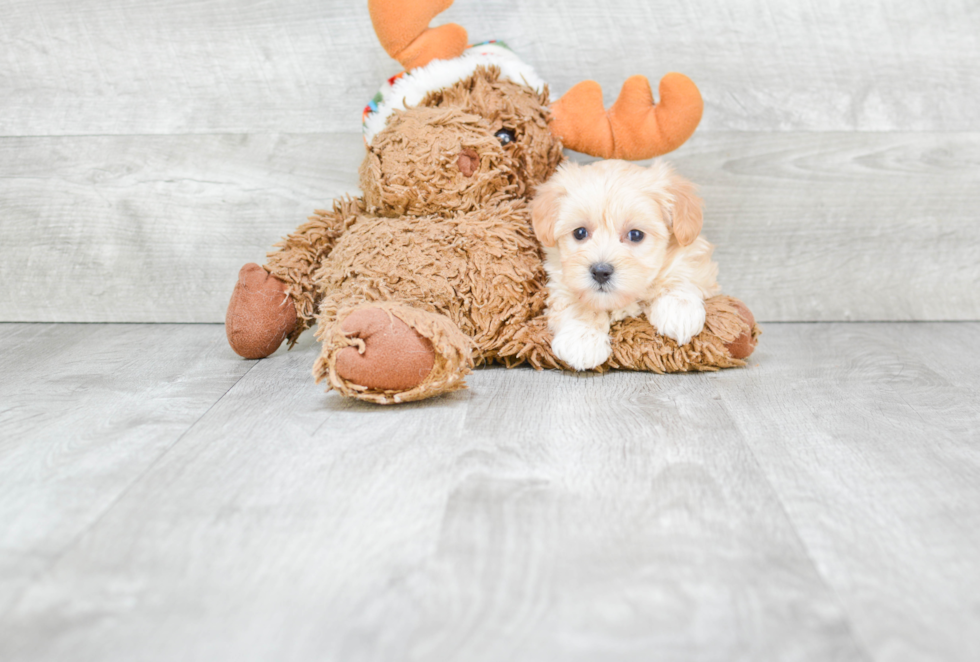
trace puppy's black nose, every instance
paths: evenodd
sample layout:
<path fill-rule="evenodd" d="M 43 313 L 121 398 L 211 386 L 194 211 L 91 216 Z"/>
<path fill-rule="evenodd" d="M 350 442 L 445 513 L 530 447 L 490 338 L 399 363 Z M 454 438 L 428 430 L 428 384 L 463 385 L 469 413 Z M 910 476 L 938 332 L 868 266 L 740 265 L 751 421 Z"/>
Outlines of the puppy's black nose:
<path fill-rule="evenodd" d="M 608 263 L 600 263 L 591 265 L 590 272 L 595 282 L 601 285 L 607 282 L 614 272 L 614 267 Z"/>

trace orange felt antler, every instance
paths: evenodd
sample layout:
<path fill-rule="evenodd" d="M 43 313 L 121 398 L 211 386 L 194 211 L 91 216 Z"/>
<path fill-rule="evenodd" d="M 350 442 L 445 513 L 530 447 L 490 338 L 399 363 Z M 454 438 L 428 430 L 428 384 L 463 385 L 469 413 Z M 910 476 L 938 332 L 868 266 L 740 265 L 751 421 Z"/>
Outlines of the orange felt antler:
<path fill-rule="evenodd" d="M 368 4 L 371 17 L 379 41 L 389 55 L 398 61 L 408 70 L 421 67 L 435 59 L 450 59 L 461 55 L 467 46 L 467 33 L 461 26 L 451 23 L 434 28 L 428 28 L 431 19 L 453 4 L 453 0 L 369 0 Z"/>
<path fill-rule="evenodd" d="M 570 149 L 598 157 L 637 160 L 651 158 L 676 149 L 692 135 L 702 116 L 703 102 L 697 87 L 690 79 L 680 73 L 669 73 L 663 77 L 659 85 L 660 103 L 655 105 L 648 79 L 640 75 L 630 77 L 624 84 L 617 100 L 607 112 L 604 107 L 601 87 L 594 81 L 584 81 L 577 84 L 551 106 L 552 117 L 551 130 Z"/>

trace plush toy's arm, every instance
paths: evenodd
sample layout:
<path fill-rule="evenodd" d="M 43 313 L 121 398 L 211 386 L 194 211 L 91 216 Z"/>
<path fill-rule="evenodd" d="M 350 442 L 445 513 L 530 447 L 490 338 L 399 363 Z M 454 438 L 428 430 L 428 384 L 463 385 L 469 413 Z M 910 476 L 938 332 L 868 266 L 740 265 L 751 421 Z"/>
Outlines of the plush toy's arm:
<path fill-rule="evenodd" d="M 291 347 L 305 330 L 314 323 L 320 296 L 314 280 L 314 275 L 333 248 L 337 240 L 364 209 L 362 198 L 345 198 L 335 200 L 331 211 L 318 210 L 294 232 L 275 245 L 277 249 L 267 255 L 265 270 L 284 283 L 296 309 L 297 324 L 288 336 Z"/>
<path fill-rule="evenodd" d="M 265 268 L 251 262 L 242 268 L 228 307 L 225 326 L 229 343 L 234 351 L 245 358 L 256 359 L 271 355 L 288 337 L 291 347 L 314 320 L 319 297 L 314 281 L 314 275 L 341 235 L 363 209 L 361 199 L 335 200 L 332 211 L 318 211 L 304 224 L 277 245 L 278 250 L 270 253 Z"/>

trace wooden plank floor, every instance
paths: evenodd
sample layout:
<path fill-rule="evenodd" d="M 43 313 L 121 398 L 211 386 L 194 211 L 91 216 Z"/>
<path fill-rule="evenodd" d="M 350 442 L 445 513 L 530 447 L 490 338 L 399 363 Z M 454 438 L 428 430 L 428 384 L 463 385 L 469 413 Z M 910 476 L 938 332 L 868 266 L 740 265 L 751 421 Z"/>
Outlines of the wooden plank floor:
<path fill-rule="evenodd" d="M 220 325 L 78 325 L 0 324 L 0 642 L 0 660 L 27 660 L 711 660 L 978 660 L 980 652 L 980 358 L 974 350 L 980 323 L 769 324 L 748 369 L 697 375 L 610 374 L 602 376 L 496 369 L 475 372 L 467 392 L 395 408 L 380 408 L 326 394 L 309 377 L 316 346 L 307 338 L 296 350 L 253 363 L 232 356 Z"/>

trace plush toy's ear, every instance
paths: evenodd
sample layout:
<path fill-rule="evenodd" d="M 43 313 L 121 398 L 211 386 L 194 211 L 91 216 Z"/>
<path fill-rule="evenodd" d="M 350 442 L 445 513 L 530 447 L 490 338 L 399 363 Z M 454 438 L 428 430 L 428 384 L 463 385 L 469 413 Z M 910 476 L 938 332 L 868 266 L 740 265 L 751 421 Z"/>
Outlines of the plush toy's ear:
<path fill-rule="evenodd" d="M 669 204 L 669 213 L 672 231 L 678 242 L 682 246 L 686 246 L 692 243 L 700 233 L 703 222 L 703 203 L 701 199 L 696 193 L 696 186 L 689 181 L 675 174 L 671 174 L 667 188 L 672 200 Z"/>
<path fill-rule="evenodd" d="M 535 235 L 544 247 L 551 247 L 555 245 L 554 232 L 558 217 L 562 197 L 567 193 L 566 189 L 558 180 L 557 176 L 550 181 L 540 184 L 536 189 L 535 196 L 531 204 L 532 223 Z"/>

